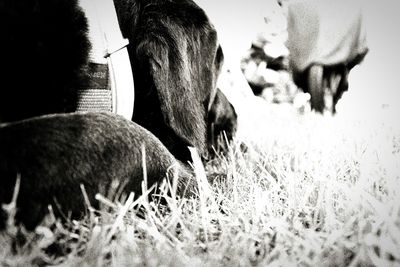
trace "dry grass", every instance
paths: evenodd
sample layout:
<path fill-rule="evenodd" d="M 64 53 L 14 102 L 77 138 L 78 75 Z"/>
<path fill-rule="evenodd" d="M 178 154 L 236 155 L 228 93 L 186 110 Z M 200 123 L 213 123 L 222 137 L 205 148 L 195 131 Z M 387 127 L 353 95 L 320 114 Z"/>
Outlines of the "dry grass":
<path fill-rule="evenodd" d="M 256 117 L 252 128 L 243 129 L 228 154 L 205 164 L 205 171 L 200 161 L 195 161 L 197 177 L 201 185 L 197 198 L 177 200 L 168 196 L 169 186 L 164 183 L 161 198 L 165 198 L 169 208 L 160 208 L 155 200 L 150 202 L 146 196 L 134 201 L 130 197 L 123 203 L 112 203 L 100 198 L 110 212 L 91 212 L 85 220 L 72 222 L 69 228 L 58 223 L 50 228 L 45 224 L 32 234 L 26 234 L 30 242 L 23 247 L 12 246 L 16 231 L 12 227 L 0 235 L 0 266 L 21 266 L 50 263 L 62 266 L 332 266 L 400 266 L 400 131 L 398 127 L 384 122 L 346 121 L 342 116 L 324 117 L 311 113 L 299 115 L 289 108 L 263 107 Z M 65 255 L 54 257 L 45 254 L 50 244 L 52 249 L 58 248 Z M 246 143 L 246 151 L 242 150 L 239 142 Z M 211 185 L 205 181 L 212 177 L 214 181 Z"/>

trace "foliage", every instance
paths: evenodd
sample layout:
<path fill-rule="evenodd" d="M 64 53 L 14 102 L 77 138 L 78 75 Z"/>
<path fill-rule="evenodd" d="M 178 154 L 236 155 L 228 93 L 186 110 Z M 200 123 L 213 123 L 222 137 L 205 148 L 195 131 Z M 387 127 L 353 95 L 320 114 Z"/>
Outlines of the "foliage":
<path fill-rule="evenodd" d="M 120 202 L 112 200 L 112 196 L 97 197 L 103 204 L 101 211 L 89 210 L 86 218 L 63 225 L 50 215 L 34 233 L 19 231 L 12 225 L 0 235 L 0 266 L 18 266 L 52 264 L 62 266 L 282 266 L 400 266 L 400 128 L 387 123 L 357 120 L 347 121 L 343 116 L 325 117 L 312 113 L 300 115 L 293 111 L 275 112 L 275 107 L 270 107 L 253 122 L 258 128 L 239 135 L 227 154 L 202 164 L 198 158 L 194 163 L 199 184 L 199 192 L 191 198 L 178 199 L 174 196 L 173 187 L 167 183 L 161 184 L 161 195 L 152 197 L 145 195 L 134 201 L 133 194 Z"/>

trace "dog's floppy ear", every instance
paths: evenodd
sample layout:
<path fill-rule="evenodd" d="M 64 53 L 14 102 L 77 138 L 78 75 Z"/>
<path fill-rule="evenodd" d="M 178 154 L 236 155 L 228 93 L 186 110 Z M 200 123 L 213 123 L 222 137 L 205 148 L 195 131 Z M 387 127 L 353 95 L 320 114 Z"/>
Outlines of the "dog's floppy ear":
<path fill-rule="evenodd" d="M 146 53 L 150 75 L 156 89 L 164 122 L 188 145 L 196 147 L 202 155 L 206 150 L 206 124 L 208 108 L 216 93 L 216 79 L 218 75 L 216 72 L 216 60 L 220 60 L 220 54 L 216 52 L 218 48 L 216 32 L 211 26 L 200 29 L 192 27 L 189 30 L 181 24 L 174 22 L 168 22 L 171 24 L 164 24 L 164 28 L 162 34 L 151 36 L 152 40 L 147 40 L 145 47 L 141 47 L 137 52 Z"/>

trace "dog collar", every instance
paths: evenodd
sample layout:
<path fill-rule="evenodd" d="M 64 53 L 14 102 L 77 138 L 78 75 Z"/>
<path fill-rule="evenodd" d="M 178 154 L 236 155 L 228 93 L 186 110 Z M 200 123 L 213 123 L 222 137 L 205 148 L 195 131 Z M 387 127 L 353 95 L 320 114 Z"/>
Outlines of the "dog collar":
<path fill-rule="evenodd" d="M 90 54 L 90 61 L 88 70 L 89 76 L 89 83 L 86 88 L 79 90 L 78 106 L 77 111 L 109 111 L 121 115 L 130 120 L 132 119 L 134 104 L 134 84 L 132 71 L 127 48 L 129 41 L 123 37 L 121 33 L 113 0 L 79 0 L 79 4 L 87 16 L 89 28 L 89 39 L 92 45 L 92 50 Z"/>

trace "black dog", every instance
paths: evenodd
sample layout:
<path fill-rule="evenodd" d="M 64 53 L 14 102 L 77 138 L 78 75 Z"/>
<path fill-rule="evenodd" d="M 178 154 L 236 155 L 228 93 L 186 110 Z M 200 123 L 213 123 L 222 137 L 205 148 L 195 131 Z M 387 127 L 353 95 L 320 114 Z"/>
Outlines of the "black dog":
<path fill-rule="evenodd" d="M 185 162 L 191 159 L 187 146 L 195 146 L 202 155 L 207 151 L 207 128 L 208 112 L 211 108 L 216 92 L 216 82 L 223 59 L 223 53 L 217 42 L 217 33 L 202 9 L 190 0 L 179 1 L 149 0 L 114 0 L 123 36 L 131 41 L 128 48 L 135 81 L 135 107 L 132 120 L 143 126 L 157 136 L 176 157 Z M 90 45 L 87 36 L 87 24 L 85 15 L 78 6 L 76 0 L 29 0 L 22 1 L 2 0 L 0 12 L 0 49 L 5 52 L 1 62 L 7 68 L 0 73 L 3 86 L 0 104 L 0 121 L 14 121 L 46 114 L 75 111 L 77 102 L 77 89 L 84 88 L 87 83 L 88 56 Z"/>
<path fill-rule="evenodd" d="M 216 82 L 223 59 L 222 51 L 218 44 L 216 31 L 203 10 L 190 0 L 179 1 L 149 0 L 114 0 L 116 9 L 123 35 L 130 40 L 129 52 L 134 74 L 136 103 L 132 119 L 155 134 L 177 158 L 183 161 L 191 160 L 187 146 L 195 146 L 202 155 L 207 152 L 207 129 L 208 111 L 213 103 L 216 92 Z"/>
<path fill-rule="evenodd" d="M 227 117 L 236 119 L 228 109 L 218 107 L 225 104 L 217 94 L 215 84 L 223 59 L 222 51 L 218 44 L 215 30 L 202 10 L 190 0 L 114 0 L 123 35 L 130 40 L 129 51 L 135 82 L 135 96 L 136 100 L 133 120 L 153 133 L 155 137 L 134 123 L 130 124 L 114 115 L 60 115 L 29 120 L 4 126 L 0 130 L 0 172 L 0 202 L 9 202 L 15 181 L 16 171 L 21 172 L 22 178 L 21 192 L 19 200 L 19 219 L 29 226 L 35 225 L 55 195 L 63 210 L 78 213 L 82 210 L 81 192 L 76 187 L 80 182 L 94 190 L 88 193 L 91 199 L 100 186 L 106 187 L 112 178 L 121 182 L 130 181 L 126 188 L 140 194 L 141 168 L 140 145 L 142 141 L 147 142 L 150 155 L 148 166 L 149 184 L 160 181 L 165 174 L 167 168 L 176 158 L 185 163 L 191 158 L 187 146 L 195 146 L 203 156 L 207 150 L 207 127 L 213 124 L 224 123 L 222 111 L 228 110 Z M 8 67 L 0 74 L 2 84 L 2 96 L 0 100 L 0 122 L 11 122 L 46 114 L 76 111 L 77 89 L 83 88 L 87 82 L 88 55 L 90 48 L 87 33 L 86 17 L 75 0 L 0 0 L 0 49 L 4 51 L 3 64 Z M 180 181 L 186 181 L 187 168 L 179 164 L 184 176 Z M 74 192 L 64 198 L 64 192 Z"/>
<path fill-rule="evenodd" d="M 117 115 L 106 113 L 74 113 L 66 114 L 49 115 L 0 126 L 0 203 L 8 203 L 11 199 L 18 172 L 21 176 L 21 184 L 17 204 L 18 209 L 17 220 L 24 223 L 27 228 L 31 229 L 38 224 L 46 213 L 48 204 L 54 204 L 55 211 L 58 204 L 65 215 L 70 211 L 73 217 L 79 217 L 84 210 L 84 204 L 83 195 L 80 189 L 80 184 L 84 185 L 90 200 L 95 208 L 97 201 L 93 199 L 96 193 L 108 190 L 113 181 L 117 181 L 124 192 L 141 192 L 141 183 L 143 179 L 142 144 L 145 148 L 147 173 L 149 186 L 162 180 L 169 169 L 175 170 L 178 178 L 178 193 L 193 190 L 192 171 L 178 161 L 174 157 L 155 136 L 140 126 Z M 0 213 L 0 228 L 4 227 L 4 219 Z"/>

